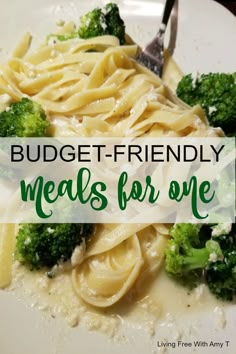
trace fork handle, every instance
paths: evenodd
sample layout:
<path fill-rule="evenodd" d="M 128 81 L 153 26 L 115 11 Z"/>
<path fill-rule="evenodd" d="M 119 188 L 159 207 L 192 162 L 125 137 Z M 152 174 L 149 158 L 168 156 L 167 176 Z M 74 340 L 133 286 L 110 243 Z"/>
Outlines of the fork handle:
<path fill-rule="evenodd" d="M 165 3 L 164 11 L 162 19 L 162 23 L 166 28 L 171 12 L 175 2 L 175 0 L 166 0 L 166 5 Z"/>

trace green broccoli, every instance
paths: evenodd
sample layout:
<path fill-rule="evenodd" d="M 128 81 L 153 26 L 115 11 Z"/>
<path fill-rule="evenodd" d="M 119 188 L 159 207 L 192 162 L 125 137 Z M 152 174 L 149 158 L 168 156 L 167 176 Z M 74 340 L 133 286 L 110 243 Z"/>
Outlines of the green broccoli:
<path fill-rule="evenodd" d="M 209 288 L 212 293 L 218 298 L 222 300 L 232 301 L 236 294 L 236 227 L 234 223 L 230 232 L 227 230 L 222 229 L 224 233 L 211 237 L 218 242 L 222 250 L 223 258 L 214 262 L 209 263 L 206 269 L 206 280 Z"/>
<path fill-rule="evenodd" d="M 203 273 L 203 269 L 208 265 L 210 254 L 215 253 L 219 258 L 223 256 L 220 247 L 217 241 L 213 240 L 208 240 L 206 241 L 202 240 L 202 234 L 201 225 L 195 224 L 187 224 L 175 224 L 170 230 L 171 239 L 169 240 L 165 254 L 166 255 L 165 266 L 167 273 L 172 276 L 178 281 L 191 288 L 197 285 L 201 279 Z"/>
<path fill-rule="evenodd" d="M 81 244 L 83 240 L 88 241 L 89 237 L 93 231 L 93 224 L 63 223 L 65 224 L 32 224 L 22 224 L 16 237 L 16 247 L 15 258 L 19 261 L 27 266 L 31 269 L 39 269 L 43 267 L 52 267 L 57 264 L 64 262 L 71 258 L 71 256 L 76 246 Z"/>
<path fill-rule="evenodd" d="M 46 135 L 46 131 L 49 125 L 49 123 L 46 118 L 46 115 L 40 104 L 37 103 L 27 98 L 22 98 L 19 102 L 11 103 L 8 109 L 0 113 L 0 137 L 42 137 Z"/>
<path fill-rule="evenodd" d="M 96 8 L 81 17 L 80 18 L 80 25 L 78 30 L 78 34 L 80 38 L 85 38 L 83 39 L 90 38 L 100 36 L 107 34 L 107 26 L 105 18 L 105 16 L 103 13 L 101 8 Z"/>
<path fill-rule="evenodd" d="M 191 74 L 184 76 L 177 86 L 176 92 L 178 97 L 191 106 L 198 104 L 200 104 L 204 110 L 208 118 L 210 125 L 217 127 L 221 127 L 228 136 L 236 136 L 236 73 L 231 74 L 223 73 L 210 73 L 208 74 L 204 74 L 197 76 L 195 80 Z"/>
<path fill-rule="evenodd" d="M 118 6 L 114 3 L 108 3 L 103 9 L 99 8 L 95 8 L 95 9 L 89 12 L 80 18 L 80 25 L 78 33 L 81 38 L 89 38 L 104 35 L 113 35 L 120 39 L 120 44 L 125 44 L 125 28 L 124 21 L 121 19 Z"/>
<path fill-rule="evenodd" d="M 125 28 L 124 21 L 121 19 L 118 6 L 116 4 L 112 3 L 108 3 L 104 8 L 105 20 L 107 28 L 106 29 L 106 33 L 112 35 L 117 36 L 115 37 L 119 38 L 120 42 L 121 45 L 125 44 Z"/>
<path fill-rule="evenodd" d="M 99 36 L 108 35 L 115 35 L 120 41 L 121 46 L 125 43 L 125 25 L 123 20 L 121 19 L 118 6 L 114 3 L 108 3 L 103 9 L 98 7 L 95 8 L 84 15 L 80 17 L 80 24 L 77 30 L 67 34 L 53 34 L 48 36 L 48 38 L 54 38 L 60 41 L 64 41 L 78 37 L 84 39 L 91 38 Z"/>

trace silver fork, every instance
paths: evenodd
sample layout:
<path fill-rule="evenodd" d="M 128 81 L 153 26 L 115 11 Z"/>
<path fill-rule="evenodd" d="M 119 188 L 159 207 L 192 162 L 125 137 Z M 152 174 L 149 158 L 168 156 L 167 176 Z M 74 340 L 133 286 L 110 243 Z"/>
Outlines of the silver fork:
<path fill-rule="evenodd" d="M 172 10 L 176 0 L 166 0 L 166 5 L 165 3 L 164 11 L 161 24 L 159 30 L 153 40 L 145 46 L 137 56 L 136 60 L 152 71 L 160 77 L 162 76 L 162 72 L 164 61 L 164 37 L 168 21 Z"/>

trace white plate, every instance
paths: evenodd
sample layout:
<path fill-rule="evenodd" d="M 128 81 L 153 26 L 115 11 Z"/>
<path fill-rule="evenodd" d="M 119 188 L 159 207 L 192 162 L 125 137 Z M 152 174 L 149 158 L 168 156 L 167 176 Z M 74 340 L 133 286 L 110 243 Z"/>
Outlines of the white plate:
<path fill-rule="evenodd" d="M 148 337 L 142 329 L 127 329 L 126 340 L 119 342 L 114 342 L 99 334 L 89 332 L 81 326 L 72 330 L 61 318 L 53 319 L 30 307 L 17 300 L 14 295 L 4 291 L 0 291 L 0 354 L 7 354 L 122 354 L 153 354 L 157 352 L 157 341 L 167 337 L 171 341 L 176 341 L 177 336 L 175 324 L 159 327 L 154 337 Z M 213 1 L 207 0 L 179 0 L 179 23 L 176 47 L 174 57 L 184 72 L 198 71 L 202 72 L 217 71 L 236 71 L 236 21 L 234 16 L 221 6 Z M 77 1 L 55 0 L 6 0 L 0 2 L 0 47 L 5 48 L 0 55 L 2 59 L 12 50 L 16 42 L 25 31 L 29 31 L 35 35 L 37 41 L 48 33 L 53 32 L 55 28 L 55 22 L 60 19 L 77 21 L 80 15 L 98 5 L 103 5 L 105 1 L 93 1 L 83 0 Z M 225 309 L 227 324 L 225 328 L 220 330 L 216 323 L 218 315 L 210 311 L 203 314 L 191 314 L 191 310 L 176 321 L 180 328 L 185 328 L 185 339 L 187 341 L 197 340 L 230 341 L 229 347 L 224 343 L 223 349 L 202 347 L 198 349 L 178 347 L 167 352 L 176 354 L 181 353 L 222 353 L 235 354 L 236 350 L 235 322 L 236 312 L 232 305 Z M 164 0 L 124 0 L 118 1 L 122 15 L 127 25 L 127 31 L 140 45 L 144 45 L 154 35 L 160 22 Z M 191 325 L 191 332 L 186 330 Z"/>

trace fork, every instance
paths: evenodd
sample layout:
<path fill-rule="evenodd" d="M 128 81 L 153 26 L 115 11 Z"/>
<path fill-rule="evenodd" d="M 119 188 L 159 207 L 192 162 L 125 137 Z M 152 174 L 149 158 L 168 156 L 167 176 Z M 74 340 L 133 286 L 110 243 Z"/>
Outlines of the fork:
<path fill-rule="evenodd" d="M 166 5 L 165 3 L 164 11 L 161 24 L 159 30 L 153 40 L 146 45 L 141 51 L 136 58 L 137 61 L 152 71 L 160 77 L 162 76 L 162 71 L 164 63 L 164 37 L 168 21 L 172 10 L 176 0 L 166 0 Z"/>

